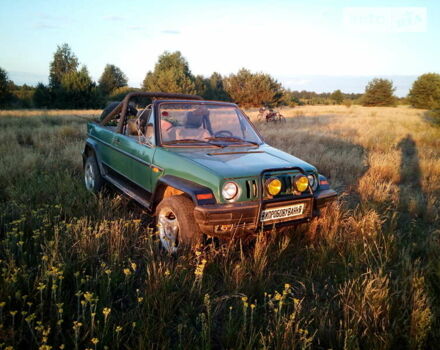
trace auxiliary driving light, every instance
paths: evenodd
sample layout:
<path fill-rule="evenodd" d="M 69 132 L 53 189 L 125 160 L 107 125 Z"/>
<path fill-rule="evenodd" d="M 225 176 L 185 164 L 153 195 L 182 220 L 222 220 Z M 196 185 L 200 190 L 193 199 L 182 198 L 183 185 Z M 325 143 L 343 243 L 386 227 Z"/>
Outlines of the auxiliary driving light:
<path fill-rule="evenodd" d="M 294 181 L 296 189 L 300 192 L 303 192 L 307 190 L 309 183 L 308 179 L 306 176 L 302 175 L 297 175 Z"/>
<path fill-rule="evenodd" d="M 274 196 L 280 193 L 282 186 L 282 185 L 281 181 L 277 178 L 271 178 L 266 181 L 266 186 L 268 191 L 270 195 Z"/>

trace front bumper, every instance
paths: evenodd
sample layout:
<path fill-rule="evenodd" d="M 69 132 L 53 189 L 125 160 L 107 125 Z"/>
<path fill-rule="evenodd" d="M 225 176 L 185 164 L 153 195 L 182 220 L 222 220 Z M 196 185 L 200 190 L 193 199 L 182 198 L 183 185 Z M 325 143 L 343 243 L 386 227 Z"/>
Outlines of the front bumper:
<path fill-rule="evenodd" d="M 337 197 L 337 193 L 331 189 L 326 189 L 316 192 L 311 195 L 298 198 L 289 198 L 281 200 L 261 201 L 221 204 L 200 205 L 195 207 L 194 213 L 196 221 L 203 233 L 218 235 L 225 235 L 237 230 L 248 231 L 255 231 L 261 228 L 270 227 L 274 225 L 293 225 L 309 221 L 313 218 L 320 215 L 320 209 L 324 208 Z M 272 221 L 267 224 L 261 223 L 260 218 L 261 212 L 264 208 L 268 208 L 293 204 L 297 203 L 307 203 L 303 215 Z"/>

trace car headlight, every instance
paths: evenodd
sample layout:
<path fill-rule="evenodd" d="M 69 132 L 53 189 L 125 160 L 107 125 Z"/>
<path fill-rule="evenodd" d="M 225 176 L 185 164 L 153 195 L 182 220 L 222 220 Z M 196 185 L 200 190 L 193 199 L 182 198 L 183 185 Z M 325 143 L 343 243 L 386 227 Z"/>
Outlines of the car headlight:
<path fill-rule="evenodd" d="M 318 186 L 318 182 L 316 176 L 312 174 L 311 174 L 307 176 L 309 183 L 309 184 L 313 191 L 317 191 L 316 190 Z"/>
<path fill-rule="evenodd" d="M 222 194 L 225 200 L 230 200 L 234 199 L 237 195 L 239 190 L 238 185 L 234 182 L 227 182 L 223 185 Z"/>
<path fill-rule="evenodd" d="M 309 181 L 308 178 L 304 175 L 297 175 L 294 181 L 296 189 L 300 192 L 302 192 L 306 191 L 309 185 Z"/>
<path fill-rule="evenodd" d="M 281 181 L 277 178 L 271 178 L 266 181 L 266 186 L 267 190 L 270 195 L 274 196 L 280 193 L 282 186 L 282 185 Z"/>

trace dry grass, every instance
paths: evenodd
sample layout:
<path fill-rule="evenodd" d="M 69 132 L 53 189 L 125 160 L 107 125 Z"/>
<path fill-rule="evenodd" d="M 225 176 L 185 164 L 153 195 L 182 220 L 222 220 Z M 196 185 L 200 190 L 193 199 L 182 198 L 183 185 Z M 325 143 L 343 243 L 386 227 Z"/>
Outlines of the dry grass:
<path fill-rule="evenodd" d="M 282 110 L 288 121 L 282 126 L 262 123 L 258 125 L 267 142 L 314 164 L 341 194 L 339 202 L 329 209 L 325 218 L 293 230 L 260 234 L 253 244 L 237 241 L 220 247 L 209 246 L 173 259 L 160 252 L 156 238 L 144 225 L 142 212 L 129 201 L 111 192 L 94 198 L 83 189 L 80 151 L 83 146 L 85 119 L 96 117 L 100 111 L 0 111 L 0 348 L 43 348 L 64 346 L 68 348 L 258 348 L 282 349 L 303 348 L 343 349 L 436 348 L 440 340 L 440 130 L 425 120 L 423 111 L 406 108 L 373 108 L 334 106 L 314 106 Z M 258 112 L 251 110 L 247 112 L 253 119 Z"/>

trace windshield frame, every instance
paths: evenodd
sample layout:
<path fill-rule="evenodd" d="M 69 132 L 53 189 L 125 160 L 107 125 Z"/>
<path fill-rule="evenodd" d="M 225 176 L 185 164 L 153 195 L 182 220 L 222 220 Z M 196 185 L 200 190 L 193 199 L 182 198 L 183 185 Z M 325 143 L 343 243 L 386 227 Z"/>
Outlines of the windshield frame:
<path fill-rule="evenodd" d="M 194 105 L 194 104 L 203 105 L 213 105 L 231 107 L 237 109 L 238 111 L 247 121 L 252 130 L 255 132 L 259 139 L 258 146 L 265 144 L 264 138 L 262 136 L 251 121 L 249 117 L 234 103 L 226 102 L 203 100 L 204 101 L 194 100 L 167 100 L 156 100 L 153 107 L 156 126 L 156 146 L 165 147 L 174 147 L 197 148 L 217 148 L 218 146 L 209 144 L 201 141 L 199 145 L 195 144 L 175 143 L 171 144 L 163 143 L 162 138 L 162 133 L 161 128 L 159 108 L 162 103 L 169 104 L 179 104 L 186 103 Z M 245 139 L 242 144 L 236 144 L 232 143 L 227 145 L 228 147 L 239 146 L 243 146 L 246 141 Z M 254 147 L 257 145 L 251 145 Z"/>

